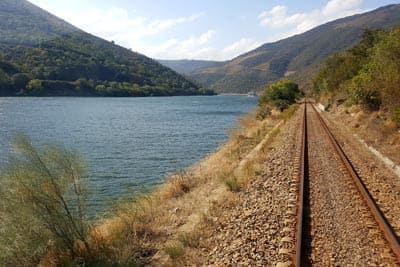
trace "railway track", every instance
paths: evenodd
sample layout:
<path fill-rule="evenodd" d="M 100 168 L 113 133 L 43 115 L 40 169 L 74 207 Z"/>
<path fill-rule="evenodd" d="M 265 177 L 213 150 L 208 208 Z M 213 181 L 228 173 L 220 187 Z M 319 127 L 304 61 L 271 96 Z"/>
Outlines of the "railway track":
<path fill-rule="evenodd" d="M 288 210 L 285 221 L 286 227 L 282 236 L 280 253 L 286 255 L 287 262 L 279 262 L 277 266 L 307 266 L 311 265 L 320 266 L 383 266 L 400 266 L 400 250 L 399 239 L 360 178 L 321 116 L 311 103 L 304 103 L 303 108 L 302 144 L 300 154 L 297 159 L 299 168 L 293 181 L 289 196 Z"/>

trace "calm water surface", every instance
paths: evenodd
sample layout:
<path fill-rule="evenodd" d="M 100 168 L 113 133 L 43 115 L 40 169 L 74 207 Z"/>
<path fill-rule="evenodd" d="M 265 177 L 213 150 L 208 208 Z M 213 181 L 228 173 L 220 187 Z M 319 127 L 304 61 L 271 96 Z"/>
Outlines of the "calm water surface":
<path fill-rule="evenodd" d="M 228 96 L 212 96 L 152 98 L 0 98 L 0 165 L 5 165 L 12 153 L 11 143 L 16 134 L 22 133 L 30 136 L 35 144 L 56 143 L 78 151 L 86 161 L 89 171 L 89 185 L 92 192 L 90 207 L 93 214 L 104 211 L 111 202 L 128 194 L 136 194 L 150 189 L 163 182 L 166 175 L 189 166 L 211 152 L 227 138 L 227 130 L 236 124 L 236 118 L 255 108 L 256 99 L 243 96 Z"/>

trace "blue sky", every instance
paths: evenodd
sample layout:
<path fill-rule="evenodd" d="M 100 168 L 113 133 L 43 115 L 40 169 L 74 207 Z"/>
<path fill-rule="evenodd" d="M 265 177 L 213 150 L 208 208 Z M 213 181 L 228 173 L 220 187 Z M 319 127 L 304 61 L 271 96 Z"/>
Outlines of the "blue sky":
<path fill-rule="evenodd" d="M 275 41 L 299 33 L 306 31 L 316 26 L 335 19 L 374 9 L 378 7 L 399 2 L 386 0 L 310 0 L 306 1 L 290 0 L 188 0 L 116 0 L 112 1 L 102 0 L 29 0 L 33 3 L 66 20 L 79 28 L 108 40 L 112 40 L 121 45 L 153 58 L 162 59 L 190 59 L 227 60 L 253 49 L 265 43 Z"/>

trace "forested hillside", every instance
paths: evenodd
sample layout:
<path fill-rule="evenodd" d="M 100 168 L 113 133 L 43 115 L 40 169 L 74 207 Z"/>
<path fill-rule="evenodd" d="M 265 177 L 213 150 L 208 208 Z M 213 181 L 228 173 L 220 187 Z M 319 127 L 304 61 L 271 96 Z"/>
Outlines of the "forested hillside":
<path fill-rule="evenodd" d="M 212 94 L 212 91 L 204 89 L 196 83 L 187 79 L 152 59 L 86 33 L 24 0 L 1 0 L 0 5 L 0 95 L 26 95 L 45 96 L 49 95 L 60 96 L 68 95 L 97 96 L 154 96 L 181 95 Z"/>
<path fill-rule="evenodd" d="M 400 31 L 400 27 L 396 27 L 390 30 L 365 31 L 363 35 L 362 40 L 355 46 L 343 53 L 333 55 L 327 60 L 325 65 L 315 79 L 313 88 L 314 92 L 317 96 L 327 96 L 332 99 L 339 99 L 349 105 L 354 104 L 360 105 L 367 111 L 382 110 L 387 111 L 393 121 L 400 127 Z"/>

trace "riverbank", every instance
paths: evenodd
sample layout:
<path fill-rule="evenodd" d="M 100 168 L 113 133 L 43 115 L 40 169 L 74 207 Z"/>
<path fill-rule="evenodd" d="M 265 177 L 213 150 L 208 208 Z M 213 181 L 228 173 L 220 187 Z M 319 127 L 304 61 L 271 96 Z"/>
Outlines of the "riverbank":
<path fill-rule="evenodd" d="M 230 133 L 230 139 L 222 146 L 199 163 L 181 173 L 177 173 L 169 178 L 167 182 L 156 190 L 139 198 L 132 202 L 121 204 L 112 214 L 93 229 L 90 240 L 96 252 L 103 262 L 116 262 L 122 266 L 149 264 L 153 265 L 174 266 L 185 262 L 193 264 L 200 264 L 204 262 L 198 251 L 206 246 L 207 236 L 215 226 L 216 219 L 222 215 L 226 205 L 234 207 L 237 202 L 237 192 L 245 190 L 250 182 L 260 171 L 271 142 L 279 132 L 279 128 L 273 128 L 280 122 L 289 118 L 295 110 L 295 106 L 283 114 L 272 116 L 263 121 L 256 120 L 254 113 L 239 119 L 238 127 Z M 52 259 L 48 258 L 43 260 L 44 264 Z M 258 153 L 252 152 L 260 144 L 257 149 Z M 249 153 L 253 155 L 246 158 Z"/>
<path fill-rule="evenodd" d="M 291 250 L 285 245 L 289 240 L 293 222 L 287 219 L 287 215 L 291 215 L 292 204 L 288 198 L 293 192 L 293 179 L 297 179 L 297 163 L 301 133 L 302 112 L 296 112 L 297 106 L 293 106 L 283 113 L 273 115 L 262 121 L 256 120 L 254 114 L 241 118 L 237 128 L 231 132 L 229 141 L 203 160 L 187 170 L 169 177 L 168 181 L 156 190 L 133 201 L 128 201 L 122 204 L 108 217 L 92 229 L 89 241 L 98 265 L 107 266 L 233 266 L 239 265 L 252 266 L 291 266 Z M 360 147 L 358 141 L 350 140 L 353 134 L 345 134 L 351 128 L 331 125 L 339 141 L 345 144 L 345 149 L 353 163 L 361 167 L 360 173 L 365 177 L 378 177 L 380 185 L 392 179 L 389 171 Z M 389 195 L 392 186 L 383 186 L 384 190 L 375 191 L 379 197 Z M 328 124 L 337 123 L 331 120 L 335 113 L 324 114 Z M 51 258 L 50 254 L 42 262 L 44 266 L 50 266 Z M 348 118 L 342 114 L 341 119 Z M 394 220 L 393 225 L 398 225 Z"/>
<path fill-rule="evenodd" d="M 190 167 L 210 153 L 228 139 L 227 131 L 237 123 L 237 117 L 247 113 L 255 108 L 257 99 L 239 96 L 192 96 L 194 97 L 142 98 L 0 98 L 0 118 L 2 125 L 0 148 L 0 165 L 5 165 L 12 156 L 12 146 L 15 134 L 22 133 L 30 137 L 38 148 L 50 144 L 59 144 L 80 154 L 88 172 L 87 187 L 90 192 L 87 203 L 87 208 L 91 218 L 102 214 L 110 208 L 112 204 L 120 199 L 151 190 L 164 182 L 166 175 Z"/>

